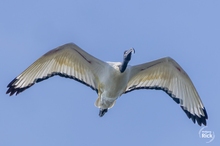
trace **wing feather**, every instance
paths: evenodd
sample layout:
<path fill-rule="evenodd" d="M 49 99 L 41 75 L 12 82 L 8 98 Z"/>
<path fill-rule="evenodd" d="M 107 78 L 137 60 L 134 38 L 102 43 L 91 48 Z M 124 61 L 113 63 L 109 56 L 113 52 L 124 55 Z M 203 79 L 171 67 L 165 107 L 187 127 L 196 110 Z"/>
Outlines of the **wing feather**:
<path fill-rule="evenodd" d="M 191 80 L 187 74 L 176 61 L 169 57 L 159 59 L 151 62 L 139 65 L 133 66 L 131 68 L 130 80 L 129 81 L 126 88 L 125 93 L 138 89 L 159 89 L 164 91 L 168 94 L 178 103 L 179 103 L 182 108 L 190 119 L 191 117 L 192 119 L 195 124 L 195 119 L 199 125 L 203 124 L 206 125 L 206 119 L 208 119 L 207 113 L 205 108 L 193 84 Z"/>
<path fill-rule="evenodd" d="M 85 84 L 85 85 L 89 86 L 97 92 L 97 86 L 99 82 L 98 80 L 100 75 L 101 70 L 105 67 L 106 63 L 94 57 L 83 50 L 73 43 L 69 43 L 56 48 L 48 52 L 38 59 L 18 76 L 7 85 L 8 89 L 6 93 L 10 95 L 16 94 L 16 95 L 35 84 L 36 83 L 46 79 L 55 75 L 58 75 L 64 77 L 70 78 Z"/>

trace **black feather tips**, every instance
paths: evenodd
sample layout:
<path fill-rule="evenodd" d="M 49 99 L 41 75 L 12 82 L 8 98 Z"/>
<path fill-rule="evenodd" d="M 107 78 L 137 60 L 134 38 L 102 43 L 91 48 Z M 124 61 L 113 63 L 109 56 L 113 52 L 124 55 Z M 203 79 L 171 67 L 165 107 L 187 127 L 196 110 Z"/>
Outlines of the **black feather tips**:
<path fill-rule="evenodd" d="M 192 114 L 182 106 L 181 107 L 186 114 L 189 119 L 192 119 L 193 123 L 197 122 L 199 126 L 202 126 L 202 124 L 206 126 L 207 122 L 206 124 L 206 120 L 208 119 L 208 117 L 205 107 L 202 109 L 201 108 L 202 112 L 203 110 L 204 116 L 200 115 L 200 118 L 198 115 L 194 115 Z"/>
<path fill-rule="evenodd" d="M 181 106 L 180 106 L 186 114 L 189 119 L 192 119 L 193 123 L 196 123 L 197 122 L 199 126 L 205 125 L 207 124 L 206 119 L 207 121 L 208 117 L 205 107 L 200 109 L 202 112 L 203 110 L 204 116 L 203 115 L 197 116 L 199 115 L 195 115 L 189 112 L 185 107 Z M 177 104 L 180 104 L 181 100 L 182 99 L 176 98 L 176 97 L 173 93 L 166 88 L 156 86 L 148 87 L 136 87 L 136 85 L 133 86 L 129 88 L 130 89 L 125 92 L 126 93 L 130 92 L 134 90 L 145 89 L 149 89 L 162 90 L 166 92 Z"/>
<path fill-rule="evenodd" d="M 7 87 L 8 89 L 6 92 L 6 94 L 9 94 L 11 96 L 15 94 L 16 95 L 22 92 L 30 87 L 36 83 L 40 82 L 49 78 L 53 76 L 58 75 L 62 77 L 73 79 L 79 82 L 84 84 L 84 85 L 88 86 L 92 89 L 96 91 L 97 94 L 98 92 L 98 90 L 92 86 L 88 84 L 82 80 L 79 79 L 73 76 L 67 75 L 68 74 L 64 74 L 57 72 L 53 72 L 55 73 L 49 74 L 46 76 L 42 78 L 38 78 L 34 80 L 35 81 L 29 84 L 29 85 L 22 88 L 20 88 L 15 86 L 16 83 L 19 79 L 16 78 L 11 81 L 8 85 Z"/>
<path fill-rule="evenodd" d="M 7 87 L 8 89 L 6 92 L 7 95 L 8 93 L 11 97 L 14 93 L 16 95 L 28 88 L 34 84 L 35 83 L 30 84 L 26 87 L 20 88 L 16 88 L 16 86 L 14 84 L 19 80 L 16 78 L 14 79 L 9 83 Z"/>

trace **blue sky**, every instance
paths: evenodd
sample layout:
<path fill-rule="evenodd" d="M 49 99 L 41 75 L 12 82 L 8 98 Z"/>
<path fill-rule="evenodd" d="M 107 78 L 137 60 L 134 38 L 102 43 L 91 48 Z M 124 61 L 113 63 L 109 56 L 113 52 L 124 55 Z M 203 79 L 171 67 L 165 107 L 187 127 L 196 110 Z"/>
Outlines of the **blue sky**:
<path fill-rule="evenodd" d="M 217 145 L 219 141 L 220 126 L 219 107 L 219 92 L 220 70 L 219 66 L 220 58 L 220 0 L 190 0 L 180 1 L 170 0 L 166 1 L 158 0 L 139 0 L 135 1 L 109 0 L 59 0 L 55 1 L 49 0 L 28 1 L 2 0 L 0 4 L 0 46 L 1 50 L 0 57 L 1 80 L 0 85 L 0 146 L 46 146 L 50 145 L 57 146 L 63 145 L 67 146 L 78 145 L 104 145 L 108 146 L 115 145 L 176 145 L 180 146 L 193 145 Z M 200 138 L 198 133 L 201 128 L 188 119 L 180 107 L 164 92 L 153 90 L 140 90 L 131 92 L 122 96 L 118 100 L 115 106 L 101 119 L 98 115 L 99 110 L 94 105 L 97 95 L 93 90 L 73 80 L 58 77 L 54 77 L 35 85 L 17 96 L 10 97 L 5 94 L 7 84 L 43 54 L 52 49 L 68 42 L 73 42 L 97 58 L 107 61 L 122 61 L 123 51 L 134 46 L 136 51 L 129 65 L 134 65 L 154 60 L 163 57 L 169 56 L 173 58 L 181 65 L 191 78 L 206 108 L 209 117 L 207 130 L 213 131 L 216 136 L 212 143 L 206 144 L 208 140 Z"/>

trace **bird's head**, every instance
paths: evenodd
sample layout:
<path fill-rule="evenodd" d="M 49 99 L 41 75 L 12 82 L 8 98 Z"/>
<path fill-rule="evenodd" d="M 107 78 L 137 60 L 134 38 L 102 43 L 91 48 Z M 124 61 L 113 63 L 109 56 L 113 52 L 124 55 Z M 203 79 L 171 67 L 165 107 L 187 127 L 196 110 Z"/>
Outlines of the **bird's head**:
<path fill-rule="evenodd" d="M 131 48 L 131 49 L 124 51 L 124 61 L 130 62 L 129 61 L 131 60 L 131 56 L 133 52 L 134 54 L 135 52 L 134 48 Z"/>
<path fill-rule="evenodd" d="M 127 67 L 128 62 L 132 59 L 131 58 L 132 53 L 136 53 L 135 52 L 134 48 L 131 48 L 131 49 L 124 51 L 123 60 L 122 65 L 120 67 L 120 72 L 123 73 Z"/>

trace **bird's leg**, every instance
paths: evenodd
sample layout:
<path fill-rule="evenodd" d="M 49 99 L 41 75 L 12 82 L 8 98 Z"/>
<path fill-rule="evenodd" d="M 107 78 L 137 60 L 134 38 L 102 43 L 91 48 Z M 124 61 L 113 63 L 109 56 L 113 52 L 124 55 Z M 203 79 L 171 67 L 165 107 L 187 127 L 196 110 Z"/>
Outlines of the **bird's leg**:
<path fill-rule="evenodd" d="M 104 116 L 104 114 L 109 110 L 107 109 L 101 109 L 100 107 L 99 115 L 100 117 Z"/>

